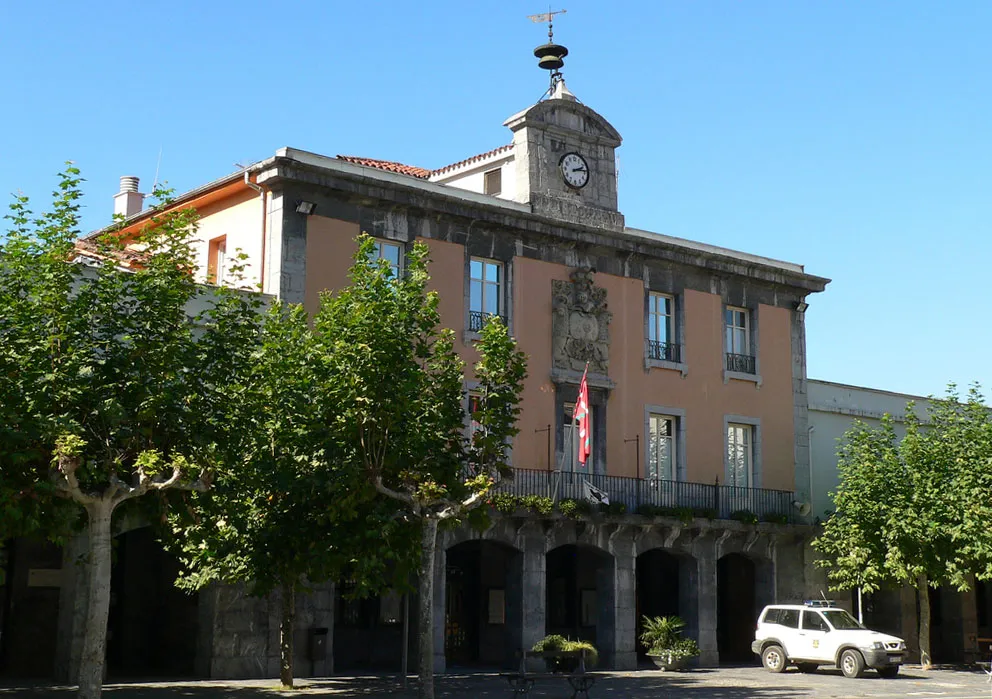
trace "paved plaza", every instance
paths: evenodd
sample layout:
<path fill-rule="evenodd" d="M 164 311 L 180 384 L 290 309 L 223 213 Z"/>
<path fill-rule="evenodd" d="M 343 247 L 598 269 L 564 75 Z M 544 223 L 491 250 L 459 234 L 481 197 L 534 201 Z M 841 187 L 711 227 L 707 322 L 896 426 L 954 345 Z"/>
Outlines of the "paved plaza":
<path fill-rule="evenodd" d="M 948 670 L 925 671 L 909 666 L 897 679 L 884 680 L 871 673 L 858 680 L 845 679 L 838 671 L 825 669 L 813 675 L 805 675 L 793 670 L 781 675 L 774 675 L 756 667 L 697 670 L 681 673 L 650 671 L 603 673 L 591 693 L 591 699 L 665 698 L 714 699 L 872 698 L 887 699 L 914 697 L 925 699 L 992 699 L 992 685 L 984 671 Z M 363 699 L 374 697 L 414 698 L 416 694 L 413 679 L 405 692 L 395 677 L 380 675 L 301 680 L 299 690 L 294 692 L 281 691 L 274 680 L 156 682 L 107 685 L 104 695 L 108 699 L 256 699 L 293 696 Z M 512 699 L 506 684 L 497 674 L 448 674 L 437 678 L 438 699 Z M 0 684 L 0 698 L 67 699 L 75 695 L 72 687 L 17 686 Z M 532 699 L 563 699 L 569 696 L 565 681 L 544 681 L 537 683 L 531 694 Z"/>

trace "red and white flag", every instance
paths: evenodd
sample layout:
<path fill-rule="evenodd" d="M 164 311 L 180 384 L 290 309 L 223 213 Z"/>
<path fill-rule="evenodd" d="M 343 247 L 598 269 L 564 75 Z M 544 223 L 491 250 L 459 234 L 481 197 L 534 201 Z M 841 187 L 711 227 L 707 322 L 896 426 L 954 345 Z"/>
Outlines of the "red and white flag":
<path fill-rule="evenodd" d="M 578 450 L 578 460 L 581 465 L 585 465 L 591 452 L 590 418 L 587 379 L 588 364 L 581 379 L 574 418 L 578 423 L 578 433 L 579 437 Z"/>

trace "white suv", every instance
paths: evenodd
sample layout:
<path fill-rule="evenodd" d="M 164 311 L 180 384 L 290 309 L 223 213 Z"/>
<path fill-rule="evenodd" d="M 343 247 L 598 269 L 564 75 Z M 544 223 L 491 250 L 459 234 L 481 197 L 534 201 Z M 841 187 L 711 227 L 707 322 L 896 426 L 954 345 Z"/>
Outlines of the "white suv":
<path fill-rule="evenodd" d="M 870 630 L 864 627 L 845 610 L 827 601 L 809 601 L 802 605 L 773 605 L 765 607 L 758 619 L 752 651 L 760 656 L 764 667 L 773 672 L 783 672 L 789 664 L 795 664 L 801 672 L 814 672 L 819 665 L 834 665 L 840 668 L 846 677 L 861 677 L 866 667 L 874 668 L 882 678 L 895 678 L 906 654 L 906 645 L 902 639 Z"/>

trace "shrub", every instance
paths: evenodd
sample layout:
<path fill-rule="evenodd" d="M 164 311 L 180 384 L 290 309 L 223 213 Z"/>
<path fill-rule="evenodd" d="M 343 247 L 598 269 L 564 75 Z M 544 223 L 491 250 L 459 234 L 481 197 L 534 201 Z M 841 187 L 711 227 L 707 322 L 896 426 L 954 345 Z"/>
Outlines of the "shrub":
<path fill-rule="evenodd" d="M 600 504 L 599 506 L 600 512 L 610 515 L 624 515 L 627 510 L 626 504 L 621 502 L 612 502 L 608 504 Z"/>
<path fill-rule="evenodd" d="M 565 650 L 565 646 L 569 640 L 560 635 L 552 634 L 547 636 L 535 643 L 531 650 L 535 652 L 541 652 Z"/>
<path fill-rule="evenodd" d="M 567 517 L 577 517 L 581 514 L 580 501 L 573 499 L 566 499 L 558 502 L 558 509 L 561 513 L 563 515 Z"/>
<path fill-rule="evenodd" d="M 589 669 L 597 665 L 599 657 L 597 649 L 590 643 L 586 641 L 568 639 L 560 635 L 554 634 L 545 637 L 539 641 L 531 649 L 535 652 L 574 651 L 585 650 L 586 669 Z M 552 671 L 572 671 L 578 667 L 578 659 L 550 658 L 544 658 L 548 669 Z"/>
<path fill-rule="evenodd" d="M 635 514 L 647 517 L 655 517 L 662 516 L 661 512 L 663 508 L 650 504 L 641 504 L 634 511 Z"/>
<path fill-rule="evenodd" d="M 503 514 L 511 514 L 516 510 L 519 505 L 519 498 L 511 494 L 503 492 L 496 492 L 491 499 L 491 503 L 494 509 Z"/>
<path fill-rule="evenodd" d="M 789 523 L 789 519 L 788 515 L 784 514 L 779 514 L 770 513 L 761 517 L 762 521 L 775 524 L 780 524 L 784 525 Z"/>
<path fill-rule="evenodd" d="M 743 509 L 730 513 L 729 518 L 733 520 L 748 524 L 758 524 L 758 516 L 749 510 Z"/>
<path fill-rule="evenodd" d="M 711 520 L 717 519 L 719 515 L 718 511 L 713 508 L 693 508 L 692 512 L 695 517 L 699 517 Z"/>
<path fill-rule="evenodd" d="M 529 495 L 520 499 L 520 504 L 538 514 L 546 516 L 552 514 L 554 507 L 554 503 L 551 498 L 545 496 Z"/>

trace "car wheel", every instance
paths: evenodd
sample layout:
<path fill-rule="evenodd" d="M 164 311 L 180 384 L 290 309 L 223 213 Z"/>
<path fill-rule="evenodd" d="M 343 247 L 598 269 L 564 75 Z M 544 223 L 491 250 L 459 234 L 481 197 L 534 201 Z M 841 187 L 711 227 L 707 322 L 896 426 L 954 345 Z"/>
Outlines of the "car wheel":
<path fill-rule="evenodd" d="M 840 667 L 845 677 L 852 678 L 857 678 L 862 676 L 865 668 L 865 662 L 861 653 L 856 650 L 848 649 L 843 652 L 840 659 Z"/>
<path fill-rule="evenodd" d="M 895 678 L 898 674 L 899 666 L 895 665 L 876 669 L 880 677 L 887 679 Z"/>
<path fill-rule="evenodd" d="M 773 644 L 768 646 L 763 650 L 761 658 L 763 666 L 768 670 L 775 673 L 781 673 L 786 669 L 787 665 L 786 657 L 784 651 L 781 646 Z"/>
<path fill-rule="evenodd" d="M 815 663 L 798 663 L 798 668 L 801 673 L 811 674 L 817 671 L 818 665 Z"/>

